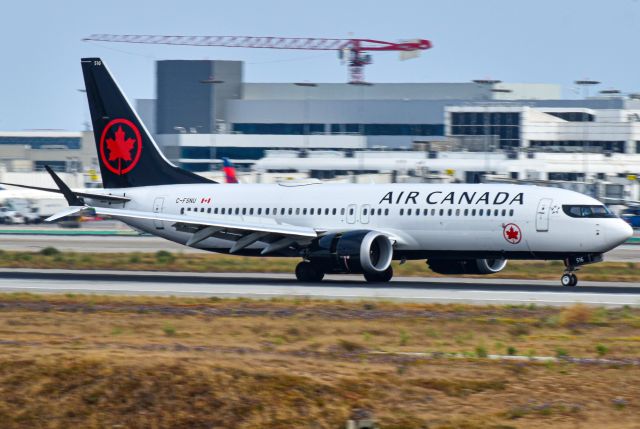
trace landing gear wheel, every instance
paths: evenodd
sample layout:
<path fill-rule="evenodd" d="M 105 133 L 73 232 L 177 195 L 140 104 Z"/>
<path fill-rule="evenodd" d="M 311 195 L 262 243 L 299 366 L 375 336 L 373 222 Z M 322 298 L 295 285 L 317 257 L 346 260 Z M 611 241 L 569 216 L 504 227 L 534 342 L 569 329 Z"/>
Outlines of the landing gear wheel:
<path fill-rule="evenodd" d="M 313 265 L 313 264 L 307 261 L 302 261 L 296 266 L 295 273 L 297 280 L 303 282 L 318 282 L 322 280 L 324 276 L 324 273 Z"/>
<path fill-rule="evenodd" d="M 390 265 L 384 272 L 380 273 L 364 273 L 364 276 L 367 282 L 375 282 L 384 283 L 388 282 L 392 279 L 393 275 L 393 270 Z"/>
<path fill-rule="evenodd" d="M 577 285 L 578 281 L 577 277 L 575 274 L 571 273 L 564 273 L 561 278 L 561 282 L 562 286 L 568 287 L 572 287 Z"/>

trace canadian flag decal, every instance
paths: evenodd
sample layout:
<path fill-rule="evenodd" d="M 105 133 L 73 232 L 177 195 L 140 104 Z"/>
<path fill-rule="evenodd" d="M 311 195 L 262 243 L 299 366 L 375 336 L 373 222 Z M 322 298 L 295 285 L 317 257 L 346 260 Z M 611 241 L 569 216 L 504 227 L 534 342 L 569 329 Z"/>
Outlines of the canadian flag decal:
<path fill-rule="evenodd" d="M 207 203 L 205 204 L 211 203 L 211 197 L 206 197 L 208 198 L 202 197 L 201 200 L 201 204 Z"/>

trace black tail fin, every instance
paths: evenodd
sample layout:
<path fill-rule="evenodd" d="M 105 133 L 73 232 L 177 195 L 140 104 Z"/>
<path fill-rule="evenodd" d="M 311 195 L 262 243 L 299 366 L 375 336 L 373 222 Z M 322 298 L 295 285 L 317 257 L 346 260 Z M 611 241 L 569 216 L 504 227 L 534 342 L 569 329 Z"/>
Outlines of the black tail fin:
<path fill-rule="evenodd" d="M 81 62 L 93 127 L 104 188 L 120 188 L 156 185 L 202 183 L 216 183 L 197 175 L 177 167 L 166 159 L 110 74 L 106 66 L 100 58 L 83 58 Z"/>

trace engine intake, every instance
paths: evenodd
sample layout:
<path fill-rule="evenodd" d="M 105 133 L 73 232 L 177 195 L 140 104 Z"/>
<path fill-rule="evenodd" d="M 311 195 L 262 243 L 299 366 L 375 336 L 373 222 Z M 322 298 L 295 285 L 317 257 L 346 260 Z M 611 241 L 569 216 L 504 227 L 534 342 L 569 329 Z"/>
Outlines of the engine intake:
<path fill-rule="evenodd" d="M 389 238 L 380 232 L 368 230 L 357 230 L 339 234 L 331 234 L 321 237 L 315 244 L 311 246 L 308 258 L 313 264 L 321 268 L 324 272 L 339 273 L 360 273 L 377 274 L 384 273 L 389 267 L 393 258 L 393 246 Z"/>
<path fill-rule="evenodd" d="M 439 274 L 453 275 L 468 274 L 479 274 L 483 275 L 496 273 L 502 270 L 506 267 L 507 261 L 506 259 L 466 259 L 460 260 L 438 259 L 430 259 L 426 262 L 431 270 Z"/>

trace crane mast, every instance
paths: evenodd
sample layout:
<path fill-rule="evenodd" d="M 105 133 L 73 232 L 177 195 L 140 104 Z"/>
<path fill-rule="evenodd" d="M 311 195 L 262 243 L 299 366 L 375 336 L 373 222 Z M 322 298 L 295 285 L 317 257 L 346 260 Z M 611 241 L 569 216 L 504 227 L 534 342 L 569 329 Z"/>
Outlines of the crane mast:
<path fill-rule="evenodd" d="M 364 67 L 372 62 L 371 55 L 365 52 L 378 51 L 397 51 L 403 54 L 410 54 L 406 58 L 416 56 L 421 51 L 432 48 L 432 44 L 429 40 L 419 39 L 395 43 L 371 39 L 304 38 L 245 36 L 194 36 L 172 35 L 129 35 L 95 34 L 83 39 L 85 41 L 150 44 L 247 48 L 304 50 L 333 50 L 339 52 L 339 57 L 348 63 L 350 84 L 364 84 Z"/>

